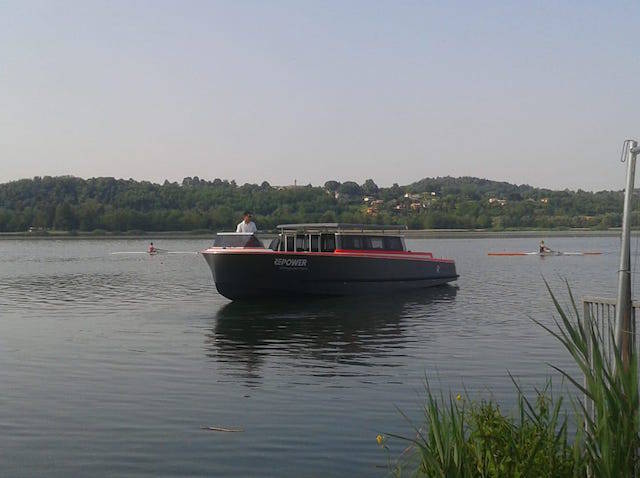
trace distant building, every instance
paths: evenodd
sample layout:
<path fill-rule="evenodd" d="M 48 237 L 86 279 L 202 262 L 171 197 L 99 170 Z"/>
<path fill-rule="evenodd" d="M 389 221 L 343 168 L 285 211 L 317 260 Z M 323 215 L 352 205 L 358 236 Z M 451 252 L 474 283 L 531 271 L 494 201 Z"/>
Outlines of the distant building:
<path fill-rule="evenodd" d="M 495 198 L 490 198 L 488 202 L 489 202 L 490 205 L 496 205 L 503 206 L 507 204 L 507 200 L 503 199 Z"/>
<path fill-rule="evenodd" d="M 409 193 L 405 193 L 404 196 L 405 199 L 417 200 L 421 199 L 421 195 L 419 194 Z"/>
<path fill-rule="evenodd" d="M 543 198 L 539 200 L 541 201 L 540 202 L 543 204 L 548 204 L 549 200 L 549 198 Z"/>
<path fill-rule="evenodd" d="M 290 185 L 274 186 L 276 189 L 281 191 L 286 190 L 297 189 L 299 186 L 296 184 L 292 185 Z"/>

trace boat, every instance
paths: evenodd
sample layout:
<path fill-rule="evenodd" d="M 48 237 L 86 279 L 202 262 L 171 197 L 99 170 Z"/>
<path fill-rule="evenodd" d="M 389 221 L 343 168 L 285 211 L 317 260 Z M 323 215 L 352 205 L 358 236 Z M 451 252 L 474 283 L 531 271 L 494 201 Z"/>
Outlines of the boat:
<path fill-rule="evenodd" d="M 216 288 L 220 294 L 229 299 L 236 300 L 266 297 L 339 296 L 390 293 L 395 291 L 425 288 L 445 284 L 458 278 L 453 260 L 434 258 L 431 252 L 415 252 L 407 250 L 401 226 L 391 226 L 333 223 L 308 224 L 285 224 L 277 226 L 279 232 L 267 248 L 255 233 L 217 233 L 213 246 L 201 252 L 212 272 Z"/>
<path fill-rule="evenodd" d="M 488 255 L 491 256 L 538 256 L 542 257 L 553 256 L 587 256 L 602 255 L 602 252 L 597 251 L 577 252 L 571 252 L 551 251 L 539 252 L 535 251 L 533 252 L 489 252 Z"/>
<path fill-rule="evenodd" d="M 151 256 L 159 254 L 171 253 L 170 252 L 154 250 L 155 251 L 121 251 L 111 252 L 112 255 L 136 254 L 149 255 Z"/>
<path fill-rule="evenodd" d="M 198 251 L 170 251 L 162 249 L 156 249 L 152 251 L 121 251 L 111 252 L 112 255 L 146 255 L 153 256 L 161 254 L 198 254 Z"/>

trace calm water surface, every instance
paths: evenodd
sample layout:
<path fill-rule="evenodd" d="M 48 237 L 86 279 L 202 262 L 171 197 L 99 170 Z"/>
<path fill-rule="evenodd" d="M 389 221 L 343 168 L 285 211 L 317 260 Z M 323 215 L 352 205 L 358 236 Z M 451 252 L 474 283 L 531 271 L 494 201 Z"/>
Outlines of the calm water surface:
<path fill-rule="evenodd" d="M 549 279 L 556 290 L 562 291 L 562 278 L 569 278 L 576 294 L 615 295 L 618 242 L 616 238 L 554 238 L 549 245 L 560 250 L 601 250 L 611 253 L 592 257 L 487 257 L 489 250 L 535 250 L 537 239 L 409 240 L 411 250 L 431 250 L 438 256 L 455 258 L 460 276 L 456 286 L 397 296 L 245 304 L 231 303 L 216 293 L 208 266 L 199 255 L 110 255 L 112 251 L 145 251 L 146 241 L 73 240 L 69 241 L 0 241 L 0 476 L 272 476 L 295 477 L 332 476 L 385 476 L 386 455 L 375 444 L 376 433 L 412 434 L 396 406 L 418 421 L 425 375 L 438 388 L 489 394 L 509 406 L 513 388 L 507 376 L 507 369 L 527 385 L 541 384 L 550 373 L 547 362 L 570 367 L 567 356 L 529 317 L 551 323 L 552 310 L 541 277 Z M 209 245 L 206 241 L 165 240 L 156 245 L 172 251 L 198 251 Z M 202 426 L 242 427 L 242 433 L 220 433 L 203 430 Z M 399 443 L 391 445 L 394 453 L 403 449 Z"/>

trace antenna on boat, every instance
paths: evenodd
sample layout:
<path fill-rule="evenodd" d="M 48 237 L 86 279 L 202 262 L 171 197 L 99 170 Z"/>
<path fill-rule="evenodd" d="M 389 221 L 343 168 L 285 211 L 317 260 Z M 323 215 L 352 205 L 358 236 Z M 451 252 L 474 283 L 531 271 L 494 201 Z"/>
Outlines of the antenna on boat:
<path fill-rule="evenodd" d="M 631 277 L 630 262 L 630 231 L 631 223 L 630 219 L 631 209 L 631 203 L 634 186 L 635 169 L 637 156 L 640 151 L 637 141 L 628 139 L 624 141 L 621 156 L 621 162 L 627 161 L 627 172 L 623 214 L 620 263 L 618 274 L 618 289 L 616 315 L 615 340 L 621 355 L 622 363 L 625 368 L 629 366 L 632 349 L 632 334 L 635 328 L 632 319 Z"/>

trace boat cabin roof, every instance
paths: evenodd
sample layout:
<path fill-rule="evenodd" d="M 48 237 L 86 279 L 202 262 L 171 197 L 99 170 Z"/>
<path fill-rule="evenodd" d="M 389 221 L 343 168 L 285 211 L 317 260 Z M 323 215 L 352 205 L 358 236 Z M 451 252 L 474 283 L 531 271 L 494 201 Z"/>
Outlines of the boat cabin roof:
<path fill-rule="evenodd" d="M 302 223 L 298 224 L 281 224 L 276 227 L 283 232 L 294 232 L 292 231 L 309 233 L 316 232 L 354 232 L 377 231 L 402 231 L 408 228 L 404 225 L 387 225 L 365 224 L 337 223 Z"/>

